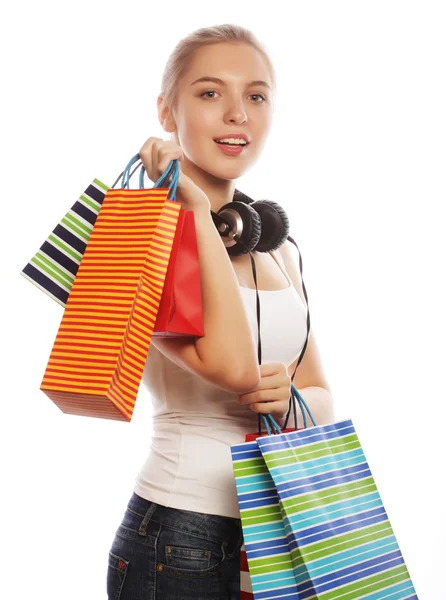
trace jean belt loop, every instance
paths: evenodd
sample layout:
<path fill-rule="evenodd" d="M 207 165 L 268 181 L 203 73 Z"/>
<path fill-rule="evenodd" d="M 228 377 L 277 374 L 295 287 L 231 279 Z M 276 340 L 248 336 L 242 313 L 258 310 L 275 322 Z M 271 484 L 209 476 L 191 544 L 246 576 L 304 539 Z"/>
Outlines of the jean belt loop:
<path fill-rule="evenodd" d="M 139 534 L 145 536 L 147 535 L 147 525 L 156 509 L 157 505 L 153 502 L 151 502 L 149 508 L 148 508 L 139 528 Z"/>
<path fill-rule="evenodd" d="M 223 541 L 221 545 L 222 554 L 223 556 L 222 561 L 223 563 L 226 559 L 228 555 L 227 552 L 227 547 L 228 543 L 227 541 Z"/>

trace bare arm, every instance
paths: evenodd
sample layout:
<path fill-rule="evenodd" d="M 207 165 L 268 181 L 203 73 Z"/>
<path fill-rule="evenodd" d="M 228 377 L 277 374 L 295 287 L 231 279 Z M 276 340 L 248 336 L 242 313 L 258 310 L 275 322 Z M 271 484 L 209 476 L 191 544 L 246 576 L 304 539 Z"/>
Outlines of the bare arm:
<path fill-rule="evenodd" d="M 205 336 L 195 338 L 159 338 L 153 337 L 151 343 L 177 365 L 221 388 L 233 392 L 244 393 L 257 387 L 260 382 L 260 371 L 258 363 L 257 349 L 253 340 L 236 276 L 225 247 L 215 226 L 208 208 L 194 208 L 195 224 L 199 258 Z"/>
<path fill-rule="evenodd" d="M 205 335 L 201 338 L 159 339 L 153 338 L 151 342 L 164 354 L 178 365 L 225 389 L 242 393 L 257 386 L 261 379 L 256 350 L 235 273 L 225 247 L 211 217 L 209 199 L 205 192 L 180 168 L 176 198 L 185 210 L 193 210 L 194 214 L 199 258 Z M 153 181 L 157 181 L 173 159 L 184 160 L 183 149 L 174 141 L 166 141 L 152 136 L 144 143 L 139 154 L 149 177 Z M 162 124 L 165 116 L 160 115 L 160 121 Z"/>
<path fill-rule="evenodd" d="M 199 357 L 210 372 L 224 372 L 229 379 L 250 390 L 260 383 L 260 373 L 256 347 L 252 336 L 237 279 L 229 256 L 208 210 L 195 211 L 195 221 L 200 264 L 205 336 L 195 339 L 195 346 Z"/>

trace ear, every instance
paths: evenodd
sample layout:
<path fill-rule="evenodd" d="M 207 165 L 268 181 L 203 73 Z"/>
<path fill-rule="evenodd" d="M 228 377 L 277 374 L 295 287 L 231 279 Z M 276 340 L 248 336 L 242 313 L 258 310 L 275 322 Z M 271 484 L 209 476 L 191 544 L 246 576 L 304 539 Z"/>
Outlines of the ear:
<path fill-rule="evenodd" d="M 171 133 L 176 130 L 176 126 L 172 116 L 170 115 L 169 108 L 166 106 L 162 107 L 163 98 L 160 94 L 157 99 L 158 115 L 159 121 L 161 125 L 165 131 Z"/>

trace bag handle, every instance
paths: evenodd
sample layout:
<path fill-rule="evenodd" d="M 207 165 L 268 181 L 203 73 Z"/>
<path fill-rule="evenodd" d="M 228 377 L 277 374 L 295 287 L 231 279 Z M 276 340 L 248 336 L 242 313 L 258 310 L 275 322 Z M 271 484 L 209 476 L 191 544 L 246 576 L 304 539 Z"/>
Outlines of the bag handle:
<path fill-rule="evenodd" d="M 179 163 L 179 159 L 175 159 L 170 161 L 168 166 L 165 171 L 155 183 L 153 187 L 166 187 L 166 185 L 171 189 L 170 198 L 168 199 L 175 200 L 176 198 L 176 193 L 178 185 L 180 172 Z M 140 189 L 144 189 L 144 179 L 145 169 L 144 165 L 141 166 L 139 182 Z M 172 180 L 169 184 L 169 179 L 172 175 Z"/>
<path fill-rule="evenodd" d="M 305 430 L 307 427 L 308 429 L 307 418 L 305 411 L 307 412 L 314 426 L 316 426 L 316 423 L 309 408 L 307 404 L 303 398 L 293 384 L 291 386 L 291 393 L 293 397 L 299 405 L 303 418 L 304 426 Z M 268 435 L 281 434 L 282 430 L 279 424 L 275 420 L 271 414 L 261 415 L 263 421 Z M 295 419 L 295 427 L 297 431 L 296 402 L 293 402 L 294 411 Z"/>
<path fill-rule="evenodd" d="M 316 426 L 316 423 L 310 410 L 306 402 L 299 392 L 293 383 L 291 386 L 291 393 L 294 398 L 299 404 L 303 418 L 304 428 L 307 428 L 307 423 L 305 411 L 307 412 L 314 426 Z M 293 402 L 294 408 L 295 406 L 295 402 Z"/>
<path fill-rule="evenodd" d="M 124 173 L 124 171 L 120 173 L 116 180 L 111 187 L 111 189 L 114 189 L 118 182 L 122 177 Z M 137 169 L 141 166 L 142 162 L 136 165 L 136 166 L 131 173 L 130 172 L 129 179 L 130 179 Z"/>
<path fill-rule="evenodd" d="M 165 171 L 155 183 L 153 188 L 169 187 L 170 200 L 175 200 L 179 177 L 179 161 L 177 159 L 171 161 Z M 134 172 L 141 166 L 140 179 L 140 189 L 144 188 L 143 178 L 145 170 L 139 155 L 139 153 L 132 157 L 113 185 L 113 189 L 121 177 L 121 187 L 124 189 L 129 189 L 130 179 Z M 140 161 L 133 170 L 130 172 L 133 165 L 139 161 Z M 172 177 L 172 180 L 169 184 L 169 178 Z"/>

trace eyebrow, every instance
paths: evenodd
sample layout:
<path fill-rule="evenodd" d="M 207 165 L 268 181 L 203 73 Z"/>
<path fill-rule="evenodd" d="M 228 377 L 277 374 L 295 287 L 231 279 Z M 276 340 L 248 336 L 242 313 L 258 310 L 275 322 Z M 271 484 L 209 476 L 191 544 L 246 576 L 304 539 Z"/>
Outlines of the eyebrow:
<path fill-rule="evenodd" d="M 192 82 L 191 86 L 197 83 L 202 82 L 207 82 L 207 81 L 220 84 L 225 85 L 224 81 L 218 78 L 209 76 L 204 76 Z M 270 86 L 267 82 L 260 80 L 255 80 L 248 83 L 247 86 L 262 86 L 266 87 L 272 91 Z"/>

